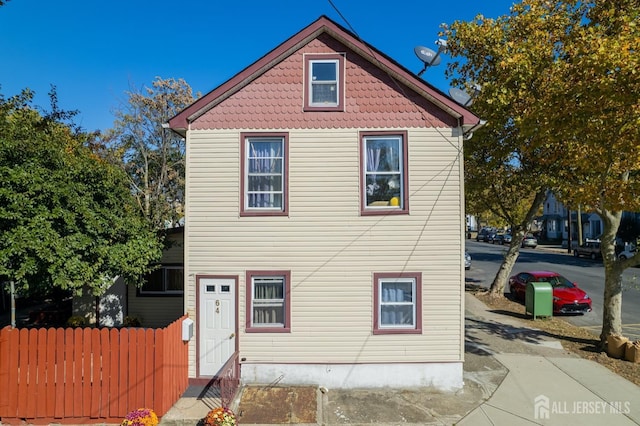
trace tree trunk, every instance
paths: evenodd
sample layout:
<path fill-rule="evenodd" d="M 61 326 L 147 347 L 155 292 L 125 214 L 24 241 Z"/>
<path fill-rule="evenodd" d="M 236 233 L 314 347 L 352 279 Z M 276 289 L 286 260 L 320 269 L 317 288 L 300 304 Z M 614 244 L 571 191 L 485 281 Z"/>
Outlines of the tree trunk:
<path fill-rule="evenodd" d="M 607 340 L 607 336 L 613 334 L 622 334 L 622 275 L 625 268 L 622 262 L 616 257 L 615 250 L 615 238 L 621 222 L 622 212 L 612 212 L 606 211 L 599 212 L 603 221 L 604 227 L 601 239 L 601 248 L 605 272 L 604 294 L 602 320 L 602 328 L 600 336 L 600 344 L 603 349 Z"/>
<path fill-rule="evenodd" d="M 515 227 L 512 224 L 512 242 L 498 271 L 490 287 L 490 297 L 503 297 L 506 284 L 519 255 L 519 250 L 526 233 L 529 229 L 535 215 L 544 201 L 547 190 L 543 189 L 538 191 L 523 221 Z"/>
<path fill-rule="evenodd" d="M 519 249 L 524 236 L 524 234 L 518 238 L 514 237 L 512 233 L 512 242 L 507 251 L 507 252 L 490 288 L 490 293 L 491 297 L 503 297 L 505 287 L 512 270 L 519 256 Z"/>
<path fill-rule="evenodd" d="M 618 334 L 622 335 L 622 323 L 621 319 L 622 311 L 622 275 L 623 269 L 616 265 L 617 261 L 615 261 L 611 269 L 605 273 L 604 299 L 603 304 L 603 323 L 600 338 L 601 345 L 605 345 L 608 335 L 614 334 Z"/>

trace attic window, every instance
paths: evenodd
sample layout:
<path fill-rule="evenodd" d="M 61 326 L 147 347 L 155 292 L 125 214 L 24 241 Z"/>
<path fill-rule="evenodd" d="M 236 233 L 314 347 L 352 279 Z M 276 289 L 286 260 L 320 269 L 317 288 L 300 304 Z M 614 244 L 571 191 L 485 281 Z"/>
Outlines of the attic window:
<path fill-rule="evenodd" d="M 344 56 L 339 54 L 328 54 L 324 55 L 305 55 L 305 111 L 343 111 L 344 86 Z"/>

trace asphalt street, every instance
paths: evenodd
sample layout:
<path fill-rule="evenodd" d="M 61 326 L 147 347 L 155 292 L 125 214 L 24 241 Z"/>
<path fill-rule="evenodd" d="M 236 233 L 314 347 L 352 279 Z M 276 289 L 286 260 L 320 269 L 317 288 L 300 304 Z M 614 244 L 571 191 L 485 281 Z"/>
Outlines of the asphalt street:
<path fill-rule="evenodd" d="M 602 312 L 604 288 L 604 269 L 602 261 L 582 258 L 576 258 L 565 250 L 551 249 L 540 246 L 535 249 L 521 249 L 519 257 L 512 271 L 511 275 L 530 270 L 550 270 L 562 274 L 588 293 L 592 299 L 592 305 L 593 311 L 583 315 L 563 315 L 564 319 L 574 324 L 588 329 L 599 335 L 602 325 Z M 472 257 L 472 268 L 466 272 L 466 281 L 489 287 L 497 272 L 507 247 L 473 240 L 466 240 L 466 248 Z M 633 340 L 640 340 L 640 268 L 629 268 L 624 272 L 622 313 L 623 331 L 626 336 Z"/>

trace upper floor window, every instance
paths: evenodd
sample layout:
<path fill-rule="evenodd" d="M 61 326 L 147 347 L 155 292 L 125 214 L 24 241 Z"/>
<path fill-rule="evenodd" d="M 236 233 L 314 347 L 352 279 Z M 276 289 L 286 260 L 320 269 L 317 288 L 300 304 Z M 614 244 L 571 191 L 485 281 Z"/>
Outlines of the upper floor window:
<path fill-rule="evenodd" d="M 143 285 L 139 290 L 139 295 L 182 295 L 184 291 L 183 265 L 178 265 L 172 266 L 164 265 L 145 276 Z"/>
<path fill-rule="evenodd" d="M 421 276 L 417 273 L 379 273 L 374 275 L 374 310 L 374 334 L 396 333 L 421 333 L 422 326 L 421 313 Z"/>
<path fill-rule="evenodd" d="M 344 86 L 344 56 L 337 54 L 329 54 L 325 55 L 305 55 L 305 111 L 339 111 L 343 110 Z"/>
<path fill-rule="evenodd" d="M 408 212 L 407 192 L 408 188 L 407 167 L 407 154 L 406 133 L 386 133 L 363 133 L 361 145 L 361 194 L 362 203 L 361 210 L 362 214 L 375 214 L 404 213 Z"/>
<path fill-rule="evenodd" d="M 288 146 L 286 134 L 242 134 L 242 196 L 241 215 L 247 216 L 252 215 L 284 215 L 288 214 L 287 203 L 287 168 Z"/>
<path fill-rule="evenodd" d="M 264 272 L 250 271 L 247 275 L 247 316 L 246 330 L 257 332 L 290 332 L 290 271 L 268 271 Z"/>

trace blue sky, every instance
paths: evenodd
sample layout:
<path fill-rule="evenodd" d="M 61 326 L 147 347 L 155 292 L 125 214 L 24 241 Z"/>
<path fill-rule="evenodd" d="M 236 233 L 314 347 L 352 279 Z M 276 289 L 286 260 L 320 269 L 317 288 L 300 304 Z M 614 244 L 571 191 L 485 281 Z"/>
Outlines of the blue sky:
<path fill-rule="evenodd" d="M 51 85 L 56 85 L 61 108 L 80 111 L 75 122 L 86 130 L 104 130 L 113 126 L 113 111 L 126 101 L 126 90 L 150 85 L 155 78 L 183 78 L 195 92 L 207 93 L 261 57 L 320 16 L 325 15 L 346 28 L 351 28 L 364 40 L 416 73 L 423 68 L 413 51 L 418 44 L 434 49 L 440 24 L 472 19 L 477 13 L 492 18 L 508 13 L 513 0 L 459 0 L 455 2 L 348 0 L 284 0 L 261 1 L 185 0 L 181 2 L 161 0 L 61 1 L 39 0 L 11 0 L 0 8 L 0 51 L 3 61 L 0 71 L 0 92 L 7 98 L 28 87 L 36 92 L 35 104 L 45 107 L 49 105 L 47 95 Z M 448 56 L 443 56 L 443 64 L 427 70 L 422 77 L 446 93 L 450 85 L 443 75 Z"/>

